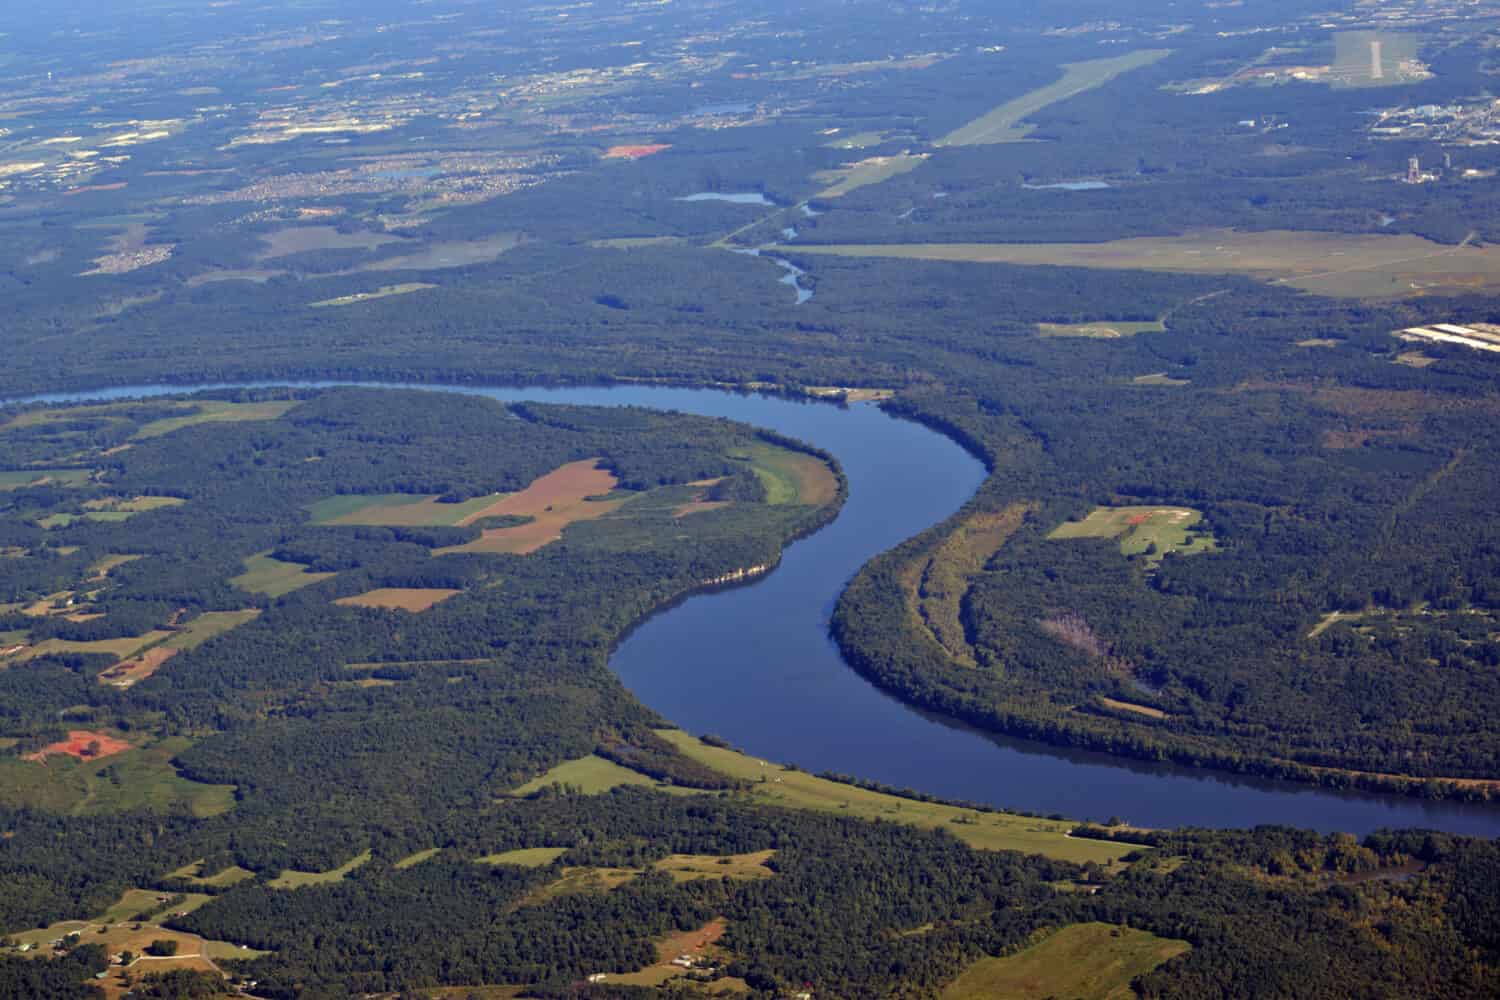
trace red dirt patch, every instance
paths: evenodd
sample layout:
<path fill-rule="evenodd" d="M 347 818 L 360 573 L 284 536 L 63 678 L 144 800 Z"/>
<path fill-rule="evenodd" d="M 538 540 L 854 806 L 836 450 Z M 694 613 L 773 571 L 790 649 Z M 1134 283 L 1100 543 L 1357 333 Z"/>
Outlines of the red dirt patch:
<path fill-rule="evenodd" d="M 611 472 L 597 467 L 597 458 L 567 464 L 537 479 L 521 492 L 507 497 L 463 519 L 461 526 L 489 517 L 508 515 L 533 517 L 531 522 L 515 527 L 484 530 L 480 539 L 465 545 L 439 549 L 434 553 L 470 552 L 529 554 L 560 538 L 563 530 L 571 523 L 598 518 L 618 508 L 623 500 L 593 501 L 585 498 L 608 493 L 619 483 Z"/>
<path fill-rule="evenodd" d="M 44 761 L 46 757 L 57 754 L 64 754 L 82 760 L 96 760 L 131 749 L 132 745 L 124 741 L 111 737 L 104 733 L 81 730 L 74 730 L 69 732 L 67 740 L 54 743 L 24 757 L 30 761 Z"/>
<path fill-rule="evenodd" d="M 118 663 L 102 673 L 99 678 L 101 683 L 120 688 L 127 688 L 153 675 L 163 664 L 177 653 L 179 649 L 157 646 L 135 658 Z"/>
<path fill-rule="evenodd" d="M 671 144 L 643 144 L 639 145 L 618 145 L 609 148 L 604 155 L 604 159 L 628 159 L 633 160 L 651 156 L 670 148 Z"/>

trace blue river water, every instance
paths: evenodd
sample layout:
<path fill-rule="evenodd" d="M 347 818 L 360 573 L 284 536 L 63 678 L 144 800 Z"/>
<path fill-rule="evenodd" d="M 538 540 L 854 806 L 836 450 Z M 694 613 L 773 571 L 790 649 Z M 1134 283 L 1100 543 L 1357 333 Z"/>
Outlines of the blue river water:
<path fill-rule="evenodd" d="M 700 594 L 655 614 L 624 638 L 611 659 L 611 667 L 637 698 L 689 732 L 717 734 L 752 754 L 817 772 L 834 771 L 938 795 L 1009 808 L 1101 820 L 1114 814 L 1139 825 L 1237 827 L 1269 823 L 1362 833 L 1384 826 L 1423 827 L 1484 836 L 1500 836 L 1500 807 L 1352 793 L 1062 750 L 982 733 L 929 716 L 889 697 L 849 669 L 827 634 L 831 608 L 848 580 L 870 558 L 953 513 L 972 496 L 985 475 L 981 464 L 946 437 L 865 404 L 846 407 L 774 397 L 664 387 L 504 388 L 409 386 L 437 391 L 460 391 L 504 399 L 599 405 L 635 405 L 736 419 L 805 440 L 837 456 L 850 482 L 849 501 L 834 523 L 789 547 L 779 568 L 751 584 Z M 139 387 L 34 397 L 37 402 L 153 395 L 213 387 Z"/>

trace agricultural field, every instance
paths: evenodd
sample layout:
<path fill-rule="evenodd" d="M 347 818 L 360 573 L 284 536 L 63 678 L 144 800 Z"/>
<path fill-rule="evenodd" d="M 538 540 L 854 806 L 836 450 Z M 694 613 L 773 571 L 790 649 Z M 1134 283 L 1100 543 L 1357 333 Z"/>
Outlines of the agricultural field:
<path fill-rule="evenodd" d="M 1008 102 L 939 139 L 937 146 L 965 146 L 1024 141 L 1035 128 L 1024 123 L 1027 117 L 1051 105 L 1104 85 L 1120 74 L 1155 63 L 1169 54 L 1169 50 L 1140 50 L 1120 56 L 1062 65 L 1063 77 L 1053 84 L 1037 89 Z"/>
<path fill-rule="evenodd" d="M 288 869 L 267 883 L 271 888 L 291 890 L 317 885 L 325 885 L 341 881 L 350 873 L 370 860 L 372 856 L 371 851 L 366 850 L 339 867 L 323 872 L 307 872 Z"/>
<path fill-rule="evenodd" d="M 1006 957 L 982 959 L 969 967 L 942 994 L 942 1000 L 989 1000 L 1000 997 L 1010 1000 L 1042 1000 L 1065 997 L 1071 1000 L 1132 1000 L 1136 995 L 1130 984 L 1137 977 L 1190 950 L 1188 942 L 1159 937 L 1148 932 L 1102 923 L 1090 923 L 1067 926 L 1020 952 Z"/>
<path fill-rule="evenodd" d="M 395 862 L 393 866 L 394 870 L 404 870 L 431 859 L 441 852 L 441 848 L 434 847 L 415 852 Z"/>
<path fill-rule="evenodd" d="M 30 486 L 57 485 L 77 487 L 88 483 L 92 473 L 86 469 L 35 469 L 37 470 L 0 471 L 0 492 L 7 492 Z"/>
<path fill-rule="evenodd" d="M 833 471 L 826 462 L 812 455 L 764 443 L 758 443 L 743 451 L 731 453 L 731 457 L 748 461 L 766 489 L 766 503 L 773 505 L 822 505 L 832 502 L 838 494 L 838 481 Z"/>
<path fill-rule="evenodd" d="M 0 803 L 41 809 L 72 815 L 96 815 L 135 809 L 149 809 L 162 812 L 185 811 L 196 817 L 214 817 L 234 808 L 234 786 L 201 784 L 182 777 L 172 763 L 173 757 L 187 748 L 191 741 L 181 737 L 169 737 L 153 743 L 83 759 L 64 753 L 49 753 L 44 760 L 0 757 Z"/>
<path fill-rule="evenodd" d="M 297 400 L 277 400 L 261 402 L 241 403 L 210 400 L 187 404 L 188 412 L 182 416 L 162 419 L 145 424 L 135 434 L 136 439 L 148 439 L 161 436 L 186 427 L 212 423 L 266 421 L 278 419 L 297 405 Z"/>
<path fill-rule="evenodd" d="M 1206 230 L 1165 237 L 1140 237 L 1095 243 L 798 245 L 798 253 L 1000 264 L 1043 265 L 1210 274 L 1240 274 L 1333 297 L 1378 299 L 1399 298 L 1443 292 L 1500 290 L 1500 246 L 1448 246 L 1410 235 L 1366 235 L 1317 232 Z"/>
<path fill-rule="evenodd" d="M 1080 521 L 1070 521 L 1058 526 L 1046 537 L 1056 540 L 1087 538 L 1111 538 L 1119 540 L 1120 552 L 1127 557 L 1140 555 L 1152 566 L 1158 565 L 1168 553 L 1191 555 L 1212 551 L 1218 546 L 1212 535 L 1192 530 L 1202 519 L 1201 513 L 1190 508 L 1138 506 L 1099 507 Z"/>
<path fill-rule="evenodd" d="M 245 572 L 229 580 L 231 584 L 249 592 L 259 593 L 271 598 L 277 598 L 296 590 L 332 577 L 337 574 L 324 572 L 309 572 L 303 564 L 279 561 L 265 552 L 246 558 L 244 562 Z"/>
<path fill-rule="evenodd" d="M 192 650 L 209 640 L 234 629 L 254 619 L 261 613 L 259 609 L 247 609 L 238 611 L 204 612 L 180 627 L 163 645 L 167 648 L 175 650 Z"/>
<path fill-rule="evenodd" d="M 746 795 L 753 801 L 797 809 L 806 809 L 946 830 L 976 849 L 1020 851 L 1078 863 L 1093 861 L 1110 867 L 1137 846 L 1069 837 L 1073 823 L 1001 813 L 982 813 L 953 806 L 907 799 L 821 778 L 707 744 L 679 730 L 657 730 L 659 734 L 687 756 L 724 774 L 753 783 Z"/>
<path fill-rule="evenodd" d="M 517 849 L 489 855 L 476 859 L 477 863 L 490 864 L 508 864 L 529 867 L 543 867 L 550 864 L 563 854 L 567 852 L 568 848 L 558 847 L 537 847 Z"/>
<path fill-rule="evenodd" d="M 830 185 L 814 196 L 820 199 L 836 199 L 864 187 L 876 184 L 916 169 L 926 161 L 926 154 L 897 154 L 897 155 L 869 157 L 835 169 L 820 171 L 812 178 L 819 183 Z"/>
<path fill-rule="evenodd" d="M 1160 321 L 1120 321 L 1109 320 L 1088 323 L 1072 324 L 1037 323 L 1040 335 L 1049 338 L 1078 338 L 1102 340 L 1122 339 L 1149 332 L 1165 332 L 1166 326 Z"/>
<path fill-rule="evenodd" d="M 625 502 L 623 498 L 596 499 L 614 491 L 619 482 L 612 473 L 597 466 L 597 460 L 590 459 L 567 464 L 535 480 L 520 492 L 501 498 L 467 514 L 458 524 L 465 525 L 500 517 L 529 517 L 528 523 L 509 527 L 484 529 L 479 539 L 469 543 L 435 550 L 435 554 L 469 552 L 529 554 L 561 538 L 564 530 L 573 523 L 600 518 L 615 511 Z"/>
<path fill-rule="evenodd" d="M 414 613 L 425 611 L 459 594 L 461 590 L 433 588 L 378 588 L 362 594 L 337 600 L 338 605 L 391 610 L 400 610 Z"/>
<path fill-rule="evenodd" d="M 600 794 L 623 785 L 656 786 L 656 780 L 596 755 L 590 755 L 558 765 L 542 775 L 514 789 L 509 795 L 522 798 L 555 784 L 570 785 L 586 795 Z"/>
<path fill-rule="evenodd" d="M 203 876 L 202 871 L 204 863 L 201 859 L 168 873 L 165 877 L 169 879 L 183 879 L 193 884 L 223 888 L 255 877 L 254 873 L 236 865 L 228 867 L 210 876 Z"/>
<path fill-rule="evenodd" d="M 309 506 L 313 524 L 324 525 L 413 527 L 452 526 L 462 524 L 495 503 L 501 494 L 475 498 L 457 503 L 442 502 L 438 495 L 419 496 L 406 494 L 358 495 L 348 494 L 323 499 Z"/>
<path fill-rule="evenodd" d="M 13 655 L 12 662 L 20 662 L 55 653 L 81 653 L 110 655 L 122 660 L 131 658 L 146 648 L 157 644 L 170 637 L 173 633 L 158 628 L 138 636 L 86 641 L 55 639 L 45 639 Z"/>

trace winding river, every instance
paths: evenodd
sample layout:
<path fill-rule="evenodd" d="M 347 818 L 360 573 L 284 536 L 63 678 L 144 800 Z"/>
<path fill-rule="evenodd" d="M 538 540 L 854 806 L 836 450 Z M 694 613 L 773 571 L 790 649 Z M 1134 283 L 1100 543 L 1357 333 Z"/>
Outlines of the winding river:
<path fill-rule="evenodd" d="M 808 441 L 838 456 L 850 483 L 849 501 L 833 524 L 788 548 L 778 569 L 750 584 L 698 595 L 654 615 L 624 639 L 610 661 L 615 673 L 642 701 L 689 732 L 718 734 L 750 753 L 815 771 L 836 771 L 933 794 L 1022 810 L 1098 819 L 1116 815 L 1141 825 L 1234 827 L 1270 823 L 1361 833 L 1383 826 L 1411 826 L 1490 836 L 1500 835 L 1500 807 L 1339 792 L 1080 753 L 986 735 L 916 711 L 877 690 L 845 665 L 827 633 L 832 605 L 848 580 L 866 560 L 953 513 L 973 494 L 985 475 L 982 466 L 953 442 L 913 422 L 896 419 L 868 404 L 845 408 L 809 401 L 665 387 L 497 389 L 409 386 L 480 394 L 500 399 L 599 405 L 636 405 L 736 419 Z M 185 392 L 213 386 L 138 387 L 34 397 L 35 401 L 66 401 Z"/>

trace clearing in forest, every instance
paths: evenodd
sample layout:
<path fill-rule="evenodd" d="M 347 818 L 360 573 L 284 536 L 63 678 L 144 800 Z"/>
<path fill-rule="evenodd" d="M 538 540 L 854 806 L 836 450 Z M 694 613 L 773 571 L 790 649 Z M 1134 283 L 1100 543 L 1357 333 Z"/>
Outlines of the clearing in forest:
<path fill-rule="evenodd" d="M 1076 823 L 985 811 L 905 798 L 823 778 L 708 744 L 679 730 L 657 730 L 658 734 L 690 758 L 728 776 L 752 783 L 748 791 L 741 793 L 754 801 L 785 807 L 807 809 L 872 820 L 895 822 L 928 829 L 942 828 L 975 848 L 989 850 L 1014 850 L 1079 863 L 1091 861 L 1113 867 L 1123 855 L 1142 848 L 1136 845 L 1070 837 Z"/>
<path fill-rule="evenodd" d="M 576 522 L 596 519 L 614 511 L 624 503 L 623 499 L 596 500 L 589 498 L 609 494 L 619 483 L 612 472 L 598 467 L 598 459 L 588 459 L 566 464 L 534 481 L 521 492 L 507 496 L 471 513 L 458 523 L 468 525 L 493 517 L 518 516 L 532 518 L 528 523 L 512 527 L 485 529 L 479 539 L 464 545 L 435 550 L 435 555 L 462 552 L 529 554 L 561 538 L 565 528 Z"/>
<path fill-rule="evenodd" d="M 655 786 L 655 779 L 591 753 L 584 757 L 559 764 L 544 774 L 520 786 L 509 793 L 513 797 L 524 797 L 555 784 L 570 786 L 587 795 L 599 794 L 624 785 Z"/>
<path fill-rule="evenodd" d="M 927 159 L 927 154 L 903 154 L 869 157 L 838 168 L 818 171 L 813 176 L 814 181 L 830 185 L 813 196 L 819 199 L 831 199 L 838 198 L 861 188 L 876 184 L 916 169 Z"/>
<path fill-rule="evenodd" d="M 311 308 L 321 308 L 345 306 L 385 298 L 397 296 L 439 287 L 435 284 L 419 282 L 410 282 L 383 286 L 371 292 L 360 292 L 310 303 Z"/>
<path fill-rule="evenodd" d="M 133 435 L 137 439 L 147 439 L 161 436 L 189 426 L 212 423 L 264 421 L 278 419 L 298 404 L 299 400 L 278 400 L 259 402 L 241 403 L 210 400 L 186 404 L 183 416 L 166 418 L 145 424 Z"/>
<path fill-rule="evenodd" d="M 508 864 L 529 867 L 543 867 L 550 864 L 570 849 L 565 847 L 535 847 L 516 849 L 489 855 L 476 859 L 477 863 L 492 864 Z"/>
<path fill-rule="evenodd" d="M 973 515 L 966 519 L 928 557 L 915 559 L 903 569 L 902 576 L 908 607 L 916 624 L 930 635 L 957 664 L 972 668 L 978 665 L 962 619 L 963 601 L 975 580 L 988 562 L 1023 523 L 1035 504 L 1013 504 L 1000 511 Z"/>
<path fill-rule="evenodd" d="M 766 490 L 766 503 L 772 505 L 824 505 L 830 503 L 838 496 L 838 478 L 825 460 L 803 452 L 760 442 L 744 450 L 730 453 L 731 458 L 749 461 Z"/>
<path fill-rule="evenodd" d="M 1174 507 L 1126 506 L 1122 507 L 1098 507 L 1081 521 L 1070 521 L 1058 526 L 1046 538 L 1057 540 L 1088 538 L 1118 538 L 1121 553 L 1126 556 L 1143 555 L 1149 565 L 1153 567 L 1159 564 L 1170 551 L 1184 556 L 1212 551 L 1218 546 L 1213 534 L 1191 530 L 1201 521 L 1202 513 L 1190 508 Z"/>
<path fill-rule="evenodd" d="M 249 557 L 243 561 L 246 572 L 229 580 L 231 584 L 243 590 L 277 598 L 301 588 L 330 578 L 336 574 L 330 572 L 310 573 L 304 564 L 277 560 L 268 553 L 261 553 Z"/>
<path fill-rule="evenodd" d="M 472 515 L 493 505 L 502 494 L 494 494 L 455 503 L 443 502 L 439 495 L 391 494 L 344 494 L 323 499 L 308 506 L 314 525 L 410 527 L 429 527 L 454 526 L 463 523 Z"/>
<path fill-rule="evenodd" d="M 660 986 L 687 973 L 689 968 L 675 962 L 686 958 L 695 965 L 714 967 L 724 964 L 727 959 L 717 943 L 728 928 L 725 918 L 718 918 L 695 930 L 673 932 L 656 941 L 656 961 L 645 968 L 629 974 L 610 974 L 604 981 L 605 985 L 652 988 Z M 716 992 L 744 992 L 731 984 L 727 989 L 724 980 L 716 982 Z"/>
<path fill-rule="evenodd" d="M 276 878 L 267 883 L 271 888 L 291 890 L 313 885 L 329 884 L 341 881 L 350 873 L 371 859 L 373 853 L 368 849 L 342 865 L 327 872 L 306 872 L 289 869 L 285 870 Z"/>
<path fill-rule="evenodd" d="M 50 744 L 33 753 L 26 755 L 24 759 L 30 761 L 45 761 L 49 756 L 58 755 L 70 756 L 80 760 L 96 760 L 132 749 L 132 744 L 99 731 L 71 730 L 67 739 Z"/>
<path fill-rule="evenodd" d="M 193 742 L 183 737 L 166 738 L 143 747 L 128 745 L 117 750 L 118 739 L 99 743 L 110 750 L 90 756 L 86 753 L 99 732 L 90 732 L 85 740 L 76 733 L 66 742 L 80 752 L 51 752 L 39 763 L 16 757 L 0 758 L 0 803 L 8 807 L 37 809 L 68 815 L 99 815 L 138 809 L 206 817 L 222 814 L 235 806 L 234 786 L 202 784 L 182 777 L 171 761 Z"/>
<path fill-rule="evenodd" d="M 407 611 L 416 613 L 424 611 L 462 592 L 461 590 L 441 588 L 378 588 L 359 595 L 339 599 L 334 602 L 339 605 Z"/>
<path fill-rule="evenodd" d="M 0 492 L 8 492 L 30 486 L 40 486 L 47 485 L 76 487 L 86 485 L 91 475 L 91 469 L 36 469 L 34 470 L 0 471 Z"/>
<path fill-rule="evenodd" d="M 1123 73 L 1150 65 L 1170 54 L 1170 50 L 1139 50 L 1121 56 L 1064 64 L 1062 78 L 1051 84 L 1027 93 L 992 110 L 983 116 L 955 130 L 937 141 L 937 146 L 965 146 L 1023 141 L 1036 127 L 1022 123 L 1026 118 L 1051 105 L 1101 86 Z"/>
<path fill-rule="evenodd" d="M 232 865 L 210 876 L 205 876 L 201 873 L 205 862 L 200 859 L 168 873 L 164 878 L 171 879 L 182 879 L 192 884 L 224 888 L 255 877 L 254 872 L 236 865 Z"/>
<path fill-rule="evenodd" d="M 1040 336 L 1052 338 L 1077 338 L 1107 340 L 1128 338 L 1145 332 L 1165 332 L 1166 326 L 1160 321 L 1120 321 L 1109 320 L 1086 323 L 1070 324 L 1037 323 Z"/>
<path fill-rule="evenodd" d="M 170 637 L 172 633 L 162 630 L 153 630 L 138 636 L 89 641 L 79 641 L 55 639 L 46 639 L 14 654 L 11 662 L 20 662 L 52 654 L 76 653 L 109 655 L 119 659 L 129 659 L 141 651 L 157 644 Z"/>
<path fill-rule="evenodd" d="M 1215 274 L 1239 274 L 1334 297 L 1389 299 L 1441 292 L 1480 292 L 1500 288 L 1500 246 L 1444 245 L 1413 235 L 1352 234 L 1308 231 L 1241 232 L 1227 229 L 1196 230 L 1173 236 L 1137 237 L 1094 243 L 1055 243 L 798 245 L 798 253 L 1016 265 L 1042 265 Z"/>
<path fill-rule="evenodd" d="M 982 959 L 968 967 L 942 994 L 943 1000 L 975 1000 L 1003 997 L 1013 1000 L 1041 1000 L 1052 997 L 1066 997 L 1075 1000 L 1130 1000 L 1136 995 L 1129 984 L 1137 977 L 1190 950 L 1189 942 L 1156 936 L 1145 931 L 1098 922 L 1066 926 L 1021 952 L 1006 957 Z"/>

